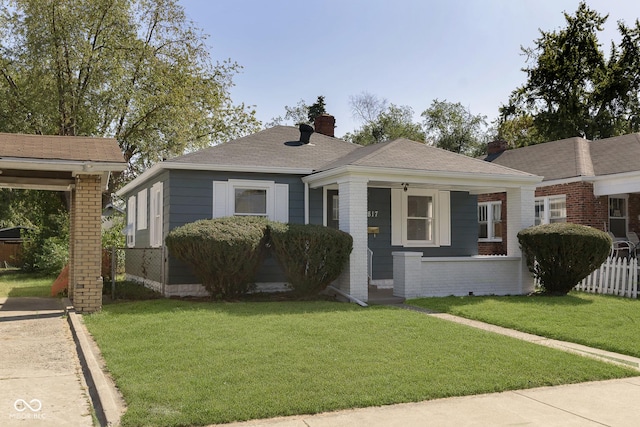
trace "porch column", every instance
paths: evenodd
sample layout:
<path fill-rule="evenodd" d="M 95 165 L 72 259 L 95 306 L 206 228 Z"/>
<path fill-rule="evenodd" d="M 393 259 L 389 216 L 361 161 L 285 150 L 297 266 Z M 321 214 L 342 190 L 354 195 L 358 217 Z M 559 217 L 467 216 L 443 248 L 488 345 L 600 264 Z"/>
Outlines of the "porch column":
<path fill-rule="evenodd" d="M 76 259 L 75 250 L 75 234 L 76 222 L 75 218 L 76 206 L 76 194 L 74 188 L 70 192 L 69 235 L 69 268 L 68 291 L 68 298 L 73 301 L 73 295 L 75 280 L 75 257 Z"/>
<path fill-rule="evenodd" d="M 101 274 L 101 175 L 76 175 L 76 181 L 72 204 L 72 224 L 73 230 L 71 234 L 73 239 L 72 246 L 73 264 L 69 287 L 73 289 L 72 293 L 74 306 L 79 312 L 93 312 L 101 309 L 103 280 Z"/>
<path fill-rule="evenodd" d="M 534 287 L 533 279 L 527 268 L 517 237 L 518 232 L 523 229 L 534 225 L 535 209 L 534 201 L 535 197 L 535 186 L 507 189 L 507 255 L 512 256 L 521 257 L 520 277 L 518 278 L 520 293 L 524 294 L 533 291 Z"/>
<path fill-rule="evenodd" d="M 338 180 L 339 192 L 339 229 L 350 234 L 353 239 L 353 247 L 348 264 L 338 281 L 341 290 L 363 301 L 368 301 L 367 260 L 367 185 L 368 179 L 364 177 L 345 177 Z"/>

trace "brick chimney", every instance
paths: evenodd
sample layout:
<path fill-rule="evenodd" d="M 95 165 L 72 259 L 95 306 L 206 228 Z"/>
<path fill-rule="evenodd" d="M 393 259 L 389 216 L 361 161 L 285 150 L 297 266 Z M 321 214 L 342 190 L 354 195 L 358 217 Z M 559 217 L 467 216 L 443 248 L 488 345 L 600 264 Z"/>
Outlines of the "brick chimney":
<path fill-rule="evenodd" d="M 335 121 L 335 117 L 331 115 L 327 114 L 323 114 L 316 117 L 314 121 L 315 132 L 329 136 L 334 138 Z"/>
<path fill-rule="evenodd" d="M 506 141 L 502 140 L 496 140 L 489 142 L 487 145 L 487 153 L 488 155 L 497 154 L 501 153 L 508 149 L 508 144 Z"/>

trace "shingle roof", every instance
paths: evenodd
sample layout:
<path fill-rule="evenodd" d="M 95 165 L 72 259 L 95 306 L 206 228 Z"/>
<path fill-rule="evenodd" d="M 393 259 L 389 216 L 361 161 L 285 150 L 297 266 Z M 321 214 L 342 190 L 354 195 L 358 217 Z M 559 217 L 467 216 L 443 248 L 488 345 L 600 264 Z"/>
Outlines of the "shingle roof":
<path fill-rule="evenodd" d="M 499 165 L 486 162 L 463 155 L 434 147 L 407 139 L 402 138 L 391 141 L 367 146 L 353 152 L 335 161 L 324 165 L 321 170 L 326 170 L 348 165 L 368 167 L 381 167 L 411 170 L 421 170 L 427 172 L 458 172 L 482 174 L 511 175 L 517 175 L 526 176 L 531 174 Z"/>
<path fill-rule="evenodd" d="M 117 163 L 124 163 L 125 161 L 116 140 L 109 138 L 99 138 L 41 135 L 0 133 L 0 158 L 4 157 L 32 159 L 73 161 L 83 161 Z"/>
<path fill-rule="evenodd" d="M 317 133 L 312 133 L 309 144 L 299 144 L 300 134 L 298 128 L 286 126 L 276 126 L 254 134 L 168 160 L 167 163 L 217 164 L 226 166 L 291 168 L 315 170 L 325 164 L 362 147 L 342 140 Z"/>
<path fill-rule="evenodd" d="M 640 159 L 640 134 L 629 134 L 621 136 L 592 141 L 576 137 L 529 146 L 505 151 L 496 155 L 485 156 L 484 159 L 493 163 L 524 171 L 544 177 L 543 181 L 548 181 L 585 176 L 600 176 L 640 170 L 638 159 Z"/>

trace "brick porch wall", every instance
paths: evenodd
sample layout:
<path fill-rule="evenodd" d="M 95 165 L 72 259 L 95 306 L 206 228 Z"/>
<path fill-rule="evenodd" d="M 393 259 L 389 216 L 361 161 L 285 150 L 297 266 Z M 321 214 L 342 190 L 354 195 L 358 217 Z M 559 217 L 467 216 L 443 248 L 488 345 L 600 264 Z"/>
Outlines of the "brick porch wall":
<path fill-rule="evenodd" d="M 72 252 L 74 256 L 71 287 L 74 287 L 72 292 L 74 307 L 80 312 L 94 312 L 101 309 L 102 299 L 102 289 L 103 281 L 101 275 L 101 205 L 102 201 L 101 180 L 100 175 L 77 175 L 72 206 L 73 233 Z"/>
<path fill-rule="evenodd" d="M 567 222 L 590 226 L 605 232 L 608 222 L 608 196 L 595 197 L 593 193 L 593 184 L 583 182 L 574 182 L 576 183 L 561 184 L 536 188 L 535 197 L 542 197 L 558 195 L 566 195 L 567 217 Z M 640 228 L 640 221 L 638 217 L 640 213 L 640 194 L 631 194 L 629 200 L 629 226 L 632 231 Z M 478 251 L 479 255 L 507 254 L 506 240 L 502 242 L 478 242 Z M 494 193 L 478 196 L 478 203 L 502 200 L 502 214 L 504 231 L 502 236 L 506 236 L 506 193 Z"/>

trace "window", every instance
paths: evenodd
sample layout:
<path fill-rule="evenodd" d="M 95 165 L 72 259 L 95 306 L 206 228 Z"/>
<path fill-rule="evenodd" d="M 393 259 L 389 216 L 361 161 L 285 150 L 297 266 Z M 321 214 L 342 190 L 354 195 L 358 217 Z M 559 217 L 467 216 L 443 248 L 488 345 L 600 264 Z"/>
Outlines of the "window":
<path fill-rule="evenodd" d="M 554 223 L 561 222 L 566 222 L 566 197 L 564 194 L 559 196 L 552 196 L 536 198 L 535 201 L 535 225 Z"/>
<path fill-rule="evenodd" d="M 143 230 L 147 228 L 147 188 L 138 192 L 137 199 L 137 217 L 136 222 L 137 230 Z"/>
<path fill-rule="evenodd" d="M 493 202 L 484 202 L 478 204 L 478 216 L 479 232 L 478 236 L 480 241 L 502 241 L 502 201 L 495 201 Z"/>
<path fill-rule="evenodd" d="M 609 199 L 609 230 L 617 237 L 626 237 L 627 227 L 627 196 L 611 196 Z"/>
<path fill-rule="evenodd" d="M 433 242 L 433 196 L 408 196 L 406 204 L 407 209 L 406 220 L 406 233 L 405 237 L 407 242 L 422 242 L 429 243 Z"/>
<path fill-rule="evenodd" d="M 331 219 L 334 221 L 339 221 L 339 195 L 333 195 L 332 198 L 332 212 Z"/>
<path fill-rule="evenodd" d="M 424 189 L 409 189 L 405 191 L 401 189 L 391 189 L 392 207 L 392 227 L 391 231 L 392 245 L 412 247 L 449 246 L 451 241 L 450 212 L 450 193 L 446 191 L 436 191 Z"/>
<path fill-rule="evenodd" d="M 135 247 L 135 237 L 136 229 L 135 225 L 136 219 L 136 196 L 130 196 L 127 202 L 127 225 L 126 229 L 127 239 L 127 247 Z"/>
<path fill-rule="evenodd" d="M 163 243 L 163 225 L 162 221 L 163 211 L 163 182 L 158 182 L 152 186 L 151 190 L 150 199 L 150 247 L 161 247 Z"/>
<path fill-rule="evenodd" d="M 288 184 L 280 184 L 273 181 L 245 180 L 229 180 L 227 181 L 213 181 L 213 218 L 228 216 L 264 216 L 272 220 L 283 222 L 289 222 L 289 193 Z"/>
<path fill-rule="evenodd" d="M 259 189 L 239 188 L 235 187 L 235 198 L 234 202 L 235 208 L 234 215 L 239 216 L 267 216 L 267 189 Z"/>

